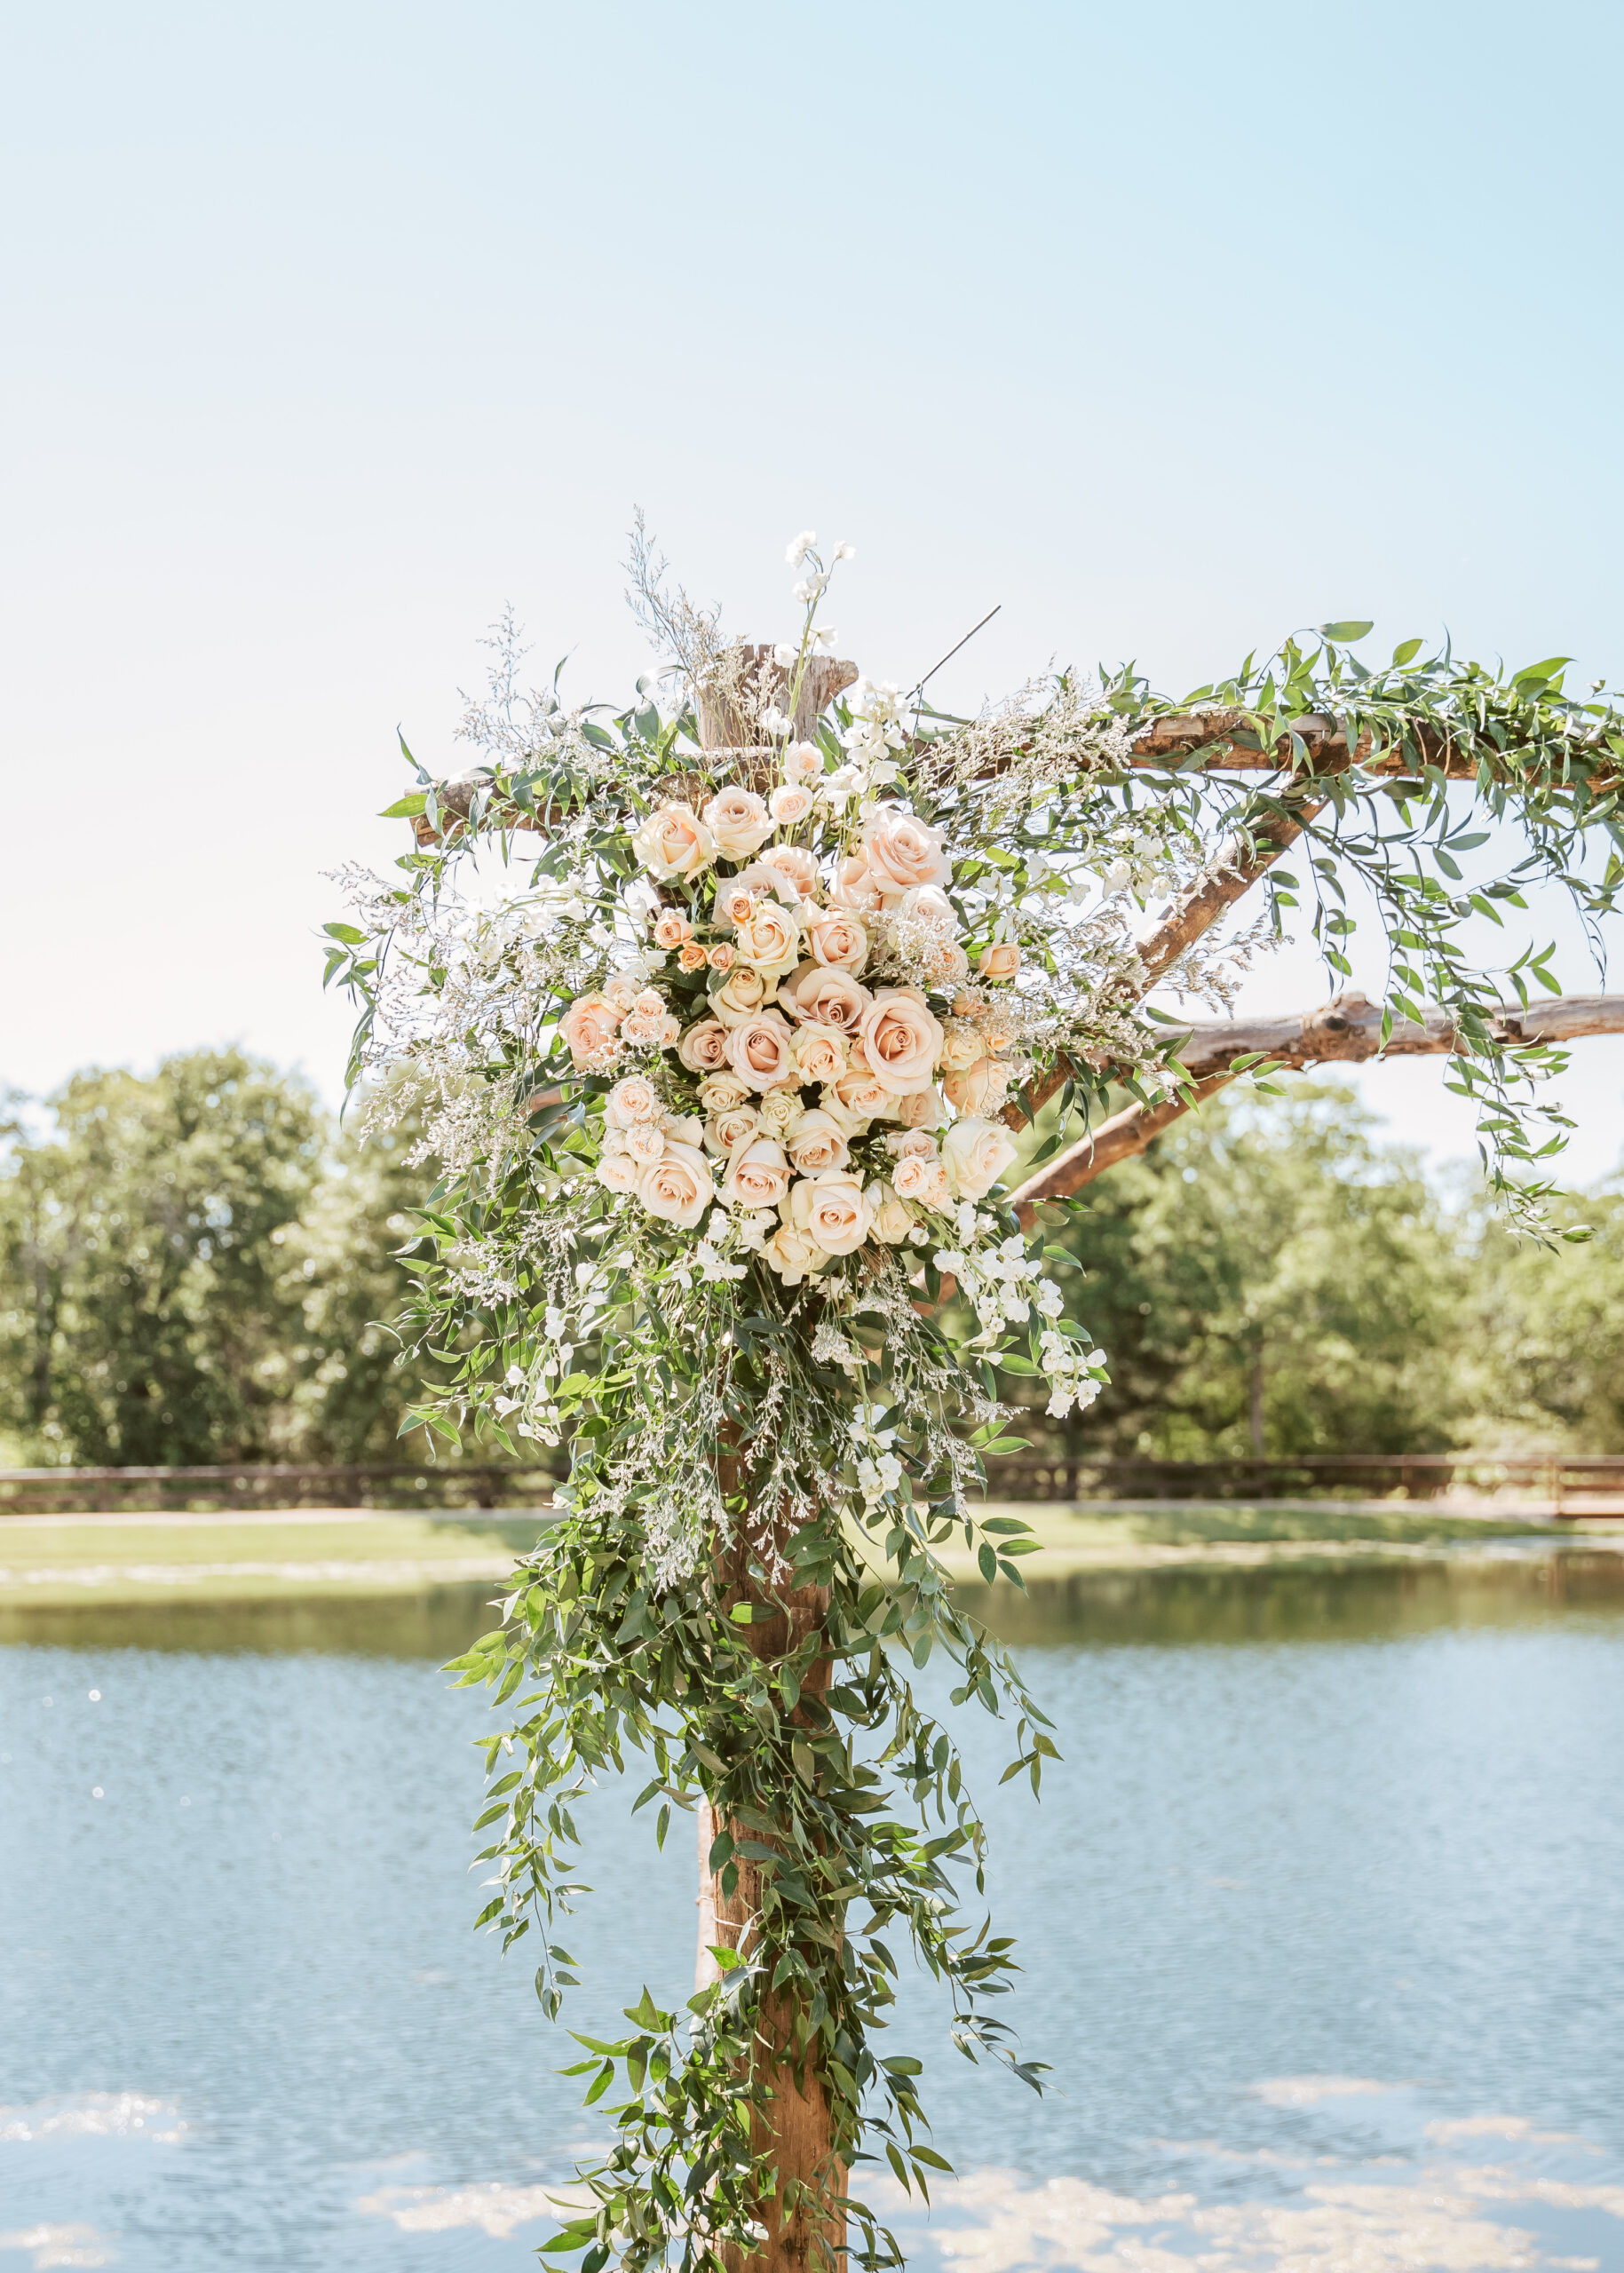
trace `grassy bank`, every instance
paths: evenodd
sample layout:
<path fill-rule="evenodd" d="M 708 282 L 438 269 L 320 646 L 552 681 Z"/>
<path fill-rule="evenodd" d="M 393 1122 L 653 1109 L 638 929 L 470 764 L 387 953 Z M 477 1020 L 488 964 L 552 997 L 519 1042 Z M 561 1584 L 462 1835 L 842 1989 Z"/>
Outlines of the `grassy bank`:
<path fill-rule="evenodd" d="M 294 1511 L 233 1517 L 190 1515 L 12 1518 L 0 1525 L 0 1605 L 62 1610 L 86 1604 L 397 1596 L 453 1587 L 481 1591 L 501 1579 L 548 1519 L 544 1511 L 394 1513 L 335 1509 Z M 1409 1559 L 1438 1548 L 1519 1536 L 1551 1537 L 1551 1526 L 1511 1516 L 1485 1520 L 1402 1508 L 1351 1509 L 1342 1503 L 1161 1503 L 1076 1505 L 1021 1503 L 1001 1509 L 1030 1522 L 1044 1552 L 1026 1559 L 1027 1575 L 1317 1557 Z M 947 1558 L 956 1574 L 973 1575 L 974 1560 L 959 1541 Z M 1598 1523 L 1576 1527 L 1624 1540 L 1624 1526 Z"/>

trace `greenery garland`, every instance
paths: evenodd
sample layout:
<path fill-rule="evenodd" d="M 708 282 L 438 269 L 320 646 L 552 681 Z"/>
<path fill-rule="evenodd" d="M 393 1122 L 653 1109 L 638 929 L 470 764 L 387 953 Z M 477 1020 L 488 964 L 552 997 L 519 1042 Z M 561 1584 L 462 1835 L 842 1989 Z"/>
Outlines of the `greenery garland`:
<path fill-rule="evenodd" d="M 590 2204 L 547 2247 L 605 2264 L 712 2269 L 851 2250 L 865 2267 L 902 2260 L 851 2174 L 876 2155 L 925 2196 L 936 2170 L 913 2062 L 878 2050 L 906 1942 L 952 1992 L 955 2042 L 1042 2085 L 994 2008 L 1014 1965 L 1009 1942 L 962 1920 L 957 1871 L 983 1885 L 984 1834 L 951 1733 L 920 1706 L 909 1676 L 944 1650 L 957 1673 L 952 1697 L 1011 1721 L 1010 1766 L 1037 1787 L 1054 1742 L 1014 1667 L 953 1602 L 939 1549 L 962 1534 L 986 1580 L 1020 1582 L 1028 1526 L 977 1506 L 988 1460 L 1016 1445 L 1000 1382 L 1046 1376 L 1058 1415 L 1089 1401 L 1105 1374 L 1042 1232 L 1028 1239 L 996 1181 L 1016 1157 L 1008 1132 L 1061 1083 L 1045 1152 L 1118 1094 L 1177 1095 L 1176 1026 L 1145 1006 L 1145 907 L 1302 834 L 1306 875 L 1272 868 L 1263 923 L 1188 942 L 1162 980 L 1219 1001 L 1303 899 L 1333 974 L 1348 972 L 1348 879 L 1367 888 L 1392 947 L 1392 1014 L 1430 994 L 1454 1009 L 1494 1171 L 1515 1212 L 1539 1222 L 1534 1083 L 1560 1060 L 1500 1040 L 1489 1014 L 1504 985 L 1555 984 L 1547 952 L 1482 970 L 1462 944 L 1466 919 L 1521 907 L 1529 876 L 1558 876 L 1594 924 L 1612 910 L 1619 875 L 1620 722 L 1605 704 L 1569 701 L 1556 662 L 1509 677 L 1402 646 L 1384 672 L 1358 663 L 1346 625 L 1174 705 L 1132 675 L 1049 680 L 989 717 L 961 721 L 835 666 L 818 616 L 836 559 L 796 539 L 801 635 L 775 651 L 745 650 L 664 584 L 638 534 L 636 602 L 667 645 L 666 670 L 614 716 L 521 691 L 516 632 L 502 628 L 491 698 L 464 721 L 481 762 L 456 784 L 424 770 L 392 812 L 415 826 L 396 883 L 349 871 L 356 921 L 329 925 L 329 973 L 363 998 L 353 1067 L 371 1122 L 416 1117 L 440 1178 L 422 1210 L 405 1339 L 444 1376 L 407 1426 L 568 1447 L 558 1517 L 517 1572 L 498 1626 L 456 1664 L 463 1683 L 491 1684 L 507 1724 L 488 1741 L 489 1924 L 509 1946 L 533 1933 L 538 1994 L 551 2019 L 576 1977 L 558 1923 L 571 1904 L 578 1802 L 638 1756 L 660 1844 L 677 1811 L 701 1812 L 717 1915 L 707 1977 L 680 2014 L 640 1999 L 619 2041 L 582 2039 L 587 2102 L 609 2101 L 616 2142 L 582 2174 Z M 1467 883 L 1462 860 L 1486 840 L 1454 810 L 1462 772 L 1473 806 L 1525 832 L 1510 872 Z M 1214 758 L 1280 764 L 1263 788 L 1228 782 Z M 796 2111 L 820 2142 L 815 2167 L 784 2150 Z M 1597 829 L 1611 846 L 1599 877 L 1575 857 Z"/>

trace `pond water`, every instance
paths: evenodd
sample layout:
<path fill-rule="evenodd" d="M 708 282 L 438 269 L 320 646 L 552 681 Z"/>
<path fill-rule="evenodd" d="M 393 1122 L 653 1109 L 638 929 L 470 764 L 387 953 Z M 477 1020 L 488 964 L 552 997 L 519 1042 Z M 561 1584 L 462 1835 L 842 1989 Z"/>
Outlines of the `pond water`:
<path fill-rule="evenodd" d="M 994 1838 L 994 1904 L 1027 1968 L 1010 2016 L 1056 2083 L 1044 2099 L 946 2052 L 931 1996 L 906 1998 L 891 2047 L 927 2055 L 937 2145 L 959 2166 L 928 2222 L 888 2182 L 872 2183 L 924 2266 L 1113 2268 L 1113 2273 L 1385 2273 L 1385 2269 L 1624 2268 L 1624 1559 L 1572 1547 L 1387 1567 L 1176 1572 L 1074 1582 L 999 1608 L 1067 1755 L 1035 1806 L 1022 1784 L 996 1790 L 1001 1732 L 978 1714 L 963 1730 Z M 551 2229 L 545 2197 L 599 2134 L 558 2068 L 574 2048 L 542 2022 L 523 1963 L 469 1930 L 481 1897 L 468 1870 L 486 1706 L 437 1669 L 471 1628 L 469 1605 L 127 1614 L 0 1648 L 0 2268 L 116 2265 L 135 2273 L 520 2268 Z M 588 1902 L 568 1938 L 589 1970 L 568 2023 L 591 2033 L 647 1984 L 668 2004 L 690 1986 L 694 1926 L 692 1851 L 677 1839 L 662 1859 L 613 1791 L 597 1802 Z"/>

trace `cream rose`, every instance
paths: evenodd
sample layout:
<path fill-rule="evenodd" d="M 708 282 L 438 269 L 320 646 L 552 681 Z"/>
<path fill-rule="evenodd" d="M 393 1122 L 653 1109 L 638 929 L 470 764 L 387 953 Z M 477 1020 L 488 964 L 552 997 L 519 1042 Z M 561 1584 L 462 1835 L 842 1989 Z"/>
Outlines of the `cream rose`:
<path fill-rule="evenodd" d="M 738 1105 L 729 1106 L 711 1116 L 704 1125 L 704 1150 L 712 1154 L 730 1154 L 754 1139 L 759 1129 L 759 1115 L 754 1105 Z"/>
<path fill-rule="evenodd" d="M 665 1109 L 653 1081 L 642 1075 L 634 1074 L 619 1081 L 608 1094 L 605 1103 L 606 1121 L 615 1129 L 629 1129 L 634 1123 L 659 1121 Z"/>
<path fill-rule="evenodd" d="M 982 1038 L 975 1027 L 963 1023 L 956 1023 L 944 1028 L 944 1040 L 940 1064 L 947 1072 L 960 1071 L 974 1064 L 986 1054 Z"/>
<path fill-rule="evenodd" d="M 873 1221 L 873 1205 L 855 1172 L 837 1168 L 804 1178 L 794 1187 L 792 1217 L 827 1254 L 836 1255 L 855 1252 L 867 1236 Z M 809 1195 L 803 1202 L 801 1193 Z"/>
<path fill-rule="evenodd" d="M 721 1067 L 725 1062 L 725 1049 L 727 1031 L 719 1019 L 713 1017 L 702 1018 L 684 1032 L 677 1045 L 679 1061 L 691 1073 L 707 1073 Z"/>
<path fill-rule="evenodd" d="M 769 1136 L 757 1136 L 734 1154 L 720 1190 L 725 1203 L 758 1210 L 777 1207 L 789 1187 L 790 1167 L 783 1146 Z"/>
<path fill-rule="evenodd" d="M 814 742 L 802 741 L 788 745 L 782 755 L 782 768 L 787 782 L 804 783 L 816 779 L 823 772 L 824 762 L 822 753 Z"/>
<path fill-rule="evenodd" d="M 780 1225 L 761 1252 L 771 1268 L 780 1277 L 786 1286 L 795 1286 L 826 1268 L 831 1257 L 804 1231 L 786 1223 Z"/>
<path fill-rule="evenodd" d="M 690 973 L 706 967 L 709 960 L 705 946 L 695 939 L 691 939 L 683 942 L 678 957 L 678 967 L 682 972 Z"/>
<path fill-rule="evenodd" d="M 815 855 L 802 846 L 783 844 L 767 848 L 757 866 L 780 880 L 780 897 L 793 894 L 796 904 L 813 897 L 820 883 L 820 874 Z"/>
<path fill-rule="evenodd" d="M 715 1196 L 715 1186 L 709 1165 L 701 1152 L 685 1145 L 668 1146 L 661 1158 L 644 1168 L 637 1187 L 639 1200 L 651 1215 L 687 1230 L 695 1229 Z"/>
<path fill-rule="evenodd" d="M 888 1134 L 884 1141 L 887 1152 L 894 1159 L 901 1160 L 912 1157 L 932 1158 L 936 1157 L 936 1146 L 932 1136 L 922 1129 L 909 1129 L 903 1132 Z"/>
<path fill-rule="evenodd" d="M 792 977 L 780 983 L 780 993 L 791 1015 L 799 1020 L 836 1028 L 848 1034 L 854 1034 L 875 999 L 871 993 L 844 970 L 808 962 L 798 968 Z"/>
<path fill-rule="evenodd" d="M 666 1149 L 666 1141 L 662 1129 L 658 1125 L 639 1121 L 623 1131 L 623 1144 L 626 1153 L 642 1167 L 660 1160 Z"/>
<path fill-rule="evenodd" d="M 601 994 L 590 994 L 576 999 L 560 1020 L 560 1029 L 577 1069 L 601 1070 L 614 1063 L 623 1053 L 618 1030 L 622 1014 Z"/>
<path fill-rule="evenodd" d="M 693 1149 L 698 1149 L 702 1141 L 703 1123 L 696 1117 L 666 1113 L 660 1125 L 668 1144 L 685 1145 Z"/>
<path fill-rule="evenodd" d="M 811 790 L 799 783 L 786 783 L 774 789 L 769 799 L 769 811 L 774 822 L 782 827 L 796 827 L 804 820 L 812 811 L 813 798 Z"/>
<path fill-rule="evenodd" d="M 934 1087 L 927 1087 L 895 1098 L 891 1113 L 907 1129 L 927 1131 L 940 1129 L 946 1118 L 941 1097 Z"/>
<path fill-rule="evenodd" d="M 825 1112 L 850 1141 L 867 1132 L 872 1116 L 851 1109 L 841 1100 L 836 1087 L 825 1086 L 820 1091 L 819 1110 Z"/>
<path fill-rule="evenodd" d="M 661 912 L 654 926 L 654 943 L 666 951 L 678 950 L 691 938 L 693 926 L 689 919 L 676 909 L 666 909 Z"/>
<path fill-rule="evenodd" d="M 951 879 L 951 865 L 944 850 L 943 832 L 904 813 L 883 812 L 865 831 L 865 855 L 869 875 L 883 895 L 899 897 L 911 890 L 926 885 L 946 885 Z"/>
<path fill-rule="evenodd" d="M 846 1070 L 848 1059 L 844 1038 L 836 1027 L 810 1022 L 797 1028 L 791 1047 L 791 1059 L 797 1079 L 804 1083 L 822 1084 L 835 1081 Z"/>
<path fill-rule="evenodd" d="M 742 963 L 736 965 L 725 982 L 710 997 L 711 1010 L 725 1027 L 732 1028 L 757 1014 L 764 1008 L 774 983 L 754 967 Z"/>
<path fill-rule="evenodd" d="M 1021 948 L 1016 941 L 993 941 L 978 957 L 976 967 L 978 977 L 989 982 L 1003 982 L 1014 979 L 1021 966 Z"/>
<path fill-rule="evenodd" d="M 1016 1158 L 1018 1149 L 1010 1132 L 1002 1125 L 972 1117 L 958 1121 L 947 1132 L 942 1143 L 943 1156 L 957 1195 L 974 1200 L 984 1196 Z"/>
<path fill-rule="evenodd" d="M 957 1069 L 945 1075 L 941 1085 L 947 1101 L 961 1114 L 978 1115 L 1007 1094 L 1008 1082 L 1005 1072 L 985 1056 L 968 1067 Z"/>
<path fill-rule="evenodd" d="M 893 1094 L 869 1067 L 854 1064 L 830 1085 L 835 1096 L 848 1113 L 868 1120 L 887 1113 L 893 1101 Z"/>
<path fill-rule="evenodd" d="M 606 1151 L 596 1165 L 595 1175 L 599 1184 L 613 1193 L 622 1194 L 636 1190 L 644 1167 L 629 1152 L 620 1151 L 612 1152 Z"/>
<path fill-rule="evenodd" d="M 807 935 L 813 959 L 821 966 L 844 968 L 855 975 L 861 971 L 867 959 L 870 945 L 865 927 L 853 913 L 834 907 L 813 915 L 808 922 Z"/>
<path fill-rule="evenodd" d="M 717 1114 L 748 1102 L 750 1093 L 746 1086 L 732 1072 L 720 1072 L 708 1076 L 700 1085 L 698 1094 L 700 1103 L 707 1113 Z"/>
<path fill-rule="evenodd" d="M 908 990 L 880 989 L 863 1015 L 859 1031 L 869 1063 L 877 1080 L 888 1089 L 899 1094 L 919 1089 L 930 1080 L 943 1047 L 943 1028 L 923 1000 Z"/>
<path fill-rule="evenodd" d="M 836 881 L 829 896 L 833 904 L 863 914 L 876 912 L 881 905 L 881 887 L 869 871 L 867 860 L 860 854 L 844 859 L 838 867 Z"/>
<path fill-rule="evenodd" d="M 772 821 L 760 796 L 736 785 L 720 791 L 704 808 L 704 825 L 713 837 L 717 851 L 727 859 L 744 860 L 755 852 L 772 833 Z"/>
<path fill-rule="evenodd" d="M 882 1183 L 869 1189 L 875 1199 L 872 1229 L 873 1235 L 887 1245 L 900 1245 L 908 1239 L 916 1220 L 912 1210 L 888 1184 Z"/>
<path fill-rule="evenodd" d="M 741 959 L 759 970 L 781 976 L 795 966 L 800 951 L 800 925 L 797 918 L 789 911 L 773 902 L 758 903 L 749 915 L 737 926 L 737 946 Z"/>
<path fill-rule="evenodd" d="M 731 1029 L 726 1039 L 726 1060 L 736 1074 L 754 1091 L 764 1091 L 786 1081 L 789 1076 L 788 1047 L 792 1031 L 788 1020 L 776 1009 L 750 1015 Z"/>
<path fill-rule="evenodd" d="M 788 1083 L 772 1087 L 762 1096 L 758 1110 L 762 1131 L 782 1140 L 799 1125 L 805 1116 L 798 1086 Z"/>
<path fill-rule="evenodd" d="M 714 836 L 685 804 L 672 804 L 661 807 L 649 816 L 631 837 L 632 851 L 656 881 L 690 880 L 714 859 L 717 848 Z"/>
<path fill-rule="evenodd" d="M 850 1157 L 845 1132 L 828 1113 L 819 1108 L 806 1113 L 785 1145 L 789 1160 L 799 1174 L 809 1175 L 846 1166 Z"/>

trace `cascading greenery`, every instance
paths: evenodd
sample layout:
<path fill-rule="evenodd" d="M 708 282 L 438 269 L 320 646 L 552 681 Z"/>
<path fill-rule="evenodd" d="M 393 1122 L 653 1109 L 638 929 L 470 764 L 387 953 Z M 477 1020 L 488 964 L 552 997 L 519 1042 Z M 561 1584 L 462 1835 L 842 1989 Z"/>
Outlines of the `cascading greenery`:
<path fill-rule="evenodd" d="M 725 1903 L 746 1889 L 751 1916 L 714 1945 L 717 1977 L 674 2014 L 642 1996 L 620 2041 L 582 2040 L 587 2102 L 606 2103 L 615 2143 L 583 2176 L 585 2206 L 548 2248 L 605 2264 L 716 2269 L 761 2254 L 797 2214 L 827 2254 L 840 2212 L 864 2266 L 899 2263 L 897 2242 L 844 2171 L 879 2155 L 910 2189 L 947 2166 L 929 2143 L 915 2063 L 879 2049 L 907 1950 L 951 1988 L 955 2042 L 1041 2084 L 990 2003 L 1010 1987 L 1010 1943 L 962 1917 L 958 1870 L 981 1889 L 985 1837 L 950 1732 L 920 1706 L 908 1675 L 945 1650 L 958 1675 L 952 1699 L 1010 1719 L 1010 1774 L 1039 1786 L 1050 1727 L 1012 1667 L 953 1601 L 940 1549 L 962 1536 L 987 1581 L 1019 1582 L 1027 1526 L 976 1507 L 987 1461 L 1012 1446 L 1000 1379 L 1047 1374 L 1060 1411 L 1094 1393 L 1102 1368 L 1045 1274 L 1065 1263 L 990 1185 L 1010 1160 L 986 1110 L 1022 1121 L 1061 1057 L 1069 1070 L 1047 1152 L 1118 1092 L 1176 1094 L 1182 1077 L 1133 943 L 1151 895 L 1184 893 L 1275 820 L 1301 824 L 1307 871 L 1272 870 L 1264 925 L 1186 947 L 1168 978 L 1223 995 L 1248 954 L 1303 901 L 1331 972 L 1349 974 L 1350 883 L 1367 887 L 1390 946 L 1393 1016 L 1440 999 L 1460 1023 L 1456 1080 L 1480 1099 L 1484 1137 L 1509 1204 L 1536 1225 L 1544 1192 L 1533 1087 L 1561 1055 L 1510 1047 L 1488 1017 L 1506 986 L 1557 986 L 1548 949 L 1485 970 L 1467 953 L 1470 918 L 1501 923 L 1534 877 L 1561 881 L 1595 927 L 1612 911 L 1620 868 L 1619 716 L 1564 694 L 1560 663 L 1508 677 L 1403 645 L 1384 671 L 1361 666 L 1347 624 L 1173 704 L 1128 671 L 1092 686 L 1066 675 L 991 717 L 966 723 L 867 686 L 794 738 L 827 570 L 812 559 L 802 638 L 751 685 L 707 617 L 660 598 L 689 696 L 720 672 L 757 724 L 750 749 L 702 749 L 691 701 L 602 715 L 521 694 L 510 631 L 489 703 L 470 715 L 482 762 L 455 788 L 424 770 L 394 812 L 418 830 L 395 883 L 352 875 L 358 923 L 332 925 L 329 970 L 364 999 L 353 1072 L 372 1081 L 372 1115 L 417 1114 L 440 1177 L 422 1208 L 407 1340 L 443 1381 L 408 1425 L 568 1446 L 558 1517 L 516 1572 L 498 1624 L 456 1667 L 505 1713 L 488 1746 L 489 1927 L 537 1952 L 536 1990 L 551 2019 L 575 1977 L 558 1921 L 573 1898 L 577 1808 L 598 1782 L 641 1761 L 654 1839 L 703 1802 L 717 1830 L 708 1859 Z M 852 1026 L 837 1032 L 813 956 L 726 1000 L 762 907 L 782 927 L 776 891 L 808 941 L 833 916 L 863 931 Z M 828 2166 L 803 2203 L 773 2166 L 771 2107 L 787 2073 L 814 2077 L 828 2107 Z M 1190 712 L 1225 713 L 1224 747 L 1282 756 L 1264 787 L 1225 781 L 1208 745 L 1148 768 L 1135 737 Z M 728 830 L 776 775 L 788 892 Z M 1523 829 L 1527 849 L 1507 871 L 1469 877 L 1483 817 Z M 882 1097 L 885 1050 L 929 1044 L 922 1084 Z M 788 1009 L 761 1043 L 789 1073 L 750 1073 L 750 1034 L 774 1001 Z M 797 1056 L 808 1024 L 835 1040 L 819 1091 Z M 940 879 L 895 891 L 896 845 Z M 805 1166 L 810 1120 L 835 1167 Z M 1603 874 L 1581 867 L 1592 835 L 1607 845 Z"/>

